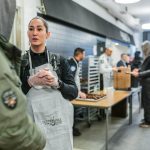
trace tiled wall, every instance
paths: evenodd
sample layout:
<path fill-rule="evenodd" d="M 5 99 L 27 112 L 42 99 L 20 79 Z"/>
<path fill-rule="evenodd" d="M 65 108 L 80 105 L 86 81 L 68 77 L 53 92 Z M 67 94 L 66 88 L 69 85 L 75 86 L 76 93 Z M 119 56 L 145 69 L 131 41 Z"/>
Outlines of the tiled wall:
<path fill-rule="evenodd" d="M 89 55 L 93 55 L 93 49 L 94 45 L 97 45 L 97 40 L 102 41 L 106 40 L 105 39 L 95 35 L 81 31 L 77 29 L 63 25 L 56 23 L 48 21 L 49 26 L 49 30 L 51 33 L 51 37 L 48 39 L 47 44 L 48 49 L 53 52 L 59 53 L 65 57 L 72 56 L 75 48 L 80 47 L 85 49 L 86 51 L 86 56 Z"/>

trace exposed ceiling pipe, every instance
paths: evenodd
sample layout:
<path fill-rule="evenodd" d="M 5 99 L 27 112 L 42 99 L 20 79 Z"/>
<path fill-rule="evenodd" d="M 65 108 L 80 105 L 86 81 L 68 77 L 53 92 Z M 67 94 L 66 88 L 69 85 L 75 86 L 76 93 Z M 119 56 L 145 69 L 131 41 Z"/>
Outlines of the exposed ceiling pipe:
<path fill-rule="evenodd" d="M 134 17 L 130 14 L 128 12 L 127 7 L 122 6 L 124 5 L 120 5 L 116 4 L 113 0 L 93 0 L 95 3 L 105 8 L 105 10 L 106 8 L 108 12 L 117 19 L 121 21 L 128 26 L 134 30 L 140 30 L 141 28 L 140 21 L 139 19 Z"/>

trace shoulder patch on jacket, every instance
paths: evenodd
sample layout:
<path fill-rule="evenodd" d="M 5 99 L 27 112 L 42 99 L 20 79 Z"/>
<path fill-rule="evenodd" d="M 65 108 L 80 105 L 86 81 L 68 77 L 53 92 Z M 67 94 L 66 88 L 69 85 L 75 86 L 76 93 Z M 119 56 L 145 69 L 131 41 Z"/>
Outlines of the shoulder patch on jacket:
<path fill-rule="evenodd" d="M 72 65 L 70 68 L 73 73 L 76 69 L 76 67 Z"/>
<path fill-rule="evenodd" d="M 10 109 L 14 109 L 17 105 L 17 97 L 15 93 L 16 92 L 14 92 L 10 89 L 7 90 L 2 93 L 2 101 L 5 106 Z"/>

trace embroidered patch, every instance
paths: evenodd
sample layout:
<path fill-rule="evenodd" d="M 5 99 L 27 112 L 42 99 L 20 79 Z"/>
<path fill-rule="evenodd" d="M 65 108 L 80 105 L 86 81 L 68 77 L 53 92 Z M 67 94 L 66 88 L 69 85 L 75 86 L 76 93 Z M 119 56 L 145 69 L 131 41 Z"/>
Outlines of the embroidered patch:
<path fill-rule="evenodd" d="M 103 64 L 104 62 L 104 60 L 100 60 L 100 63 Z"/>
<path fill-rule="evenodd" d="M 71 66 L 71 71 L 75 72 L 74 71 L 76 70 L 75 66 Z"/>
<path fill-rule="evenodd" d="M 17 99 L 16 95 L 13 91 L 9 89 L 9 90 L 3 92 L 2 97 L 3 104 L 8 108 L 10 109 L 14 109 L 17 105 Z"/>

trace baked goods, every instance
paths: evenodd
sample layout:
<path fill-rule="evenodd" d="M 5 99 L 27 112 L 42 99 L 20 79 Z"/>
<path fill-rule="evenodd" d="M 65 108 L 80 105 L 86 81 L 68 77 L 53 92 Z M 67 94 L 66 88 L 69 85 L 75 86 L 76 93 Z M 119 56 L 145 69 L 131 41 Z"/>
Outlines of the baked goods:
<path fill-rule="evenodd" d="M 86 97 L 88 99 L 92 99 L 97 100 L 102 98 L 107 95 L 105 94 L 98 94 L 100 95 L 96 94 L 87 94 Z"/>

